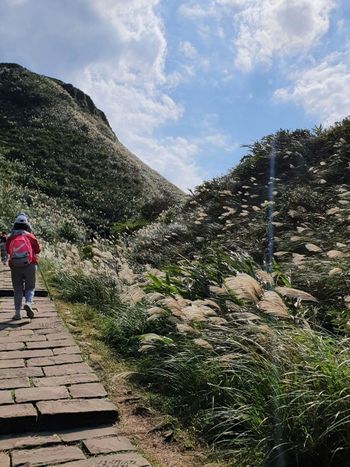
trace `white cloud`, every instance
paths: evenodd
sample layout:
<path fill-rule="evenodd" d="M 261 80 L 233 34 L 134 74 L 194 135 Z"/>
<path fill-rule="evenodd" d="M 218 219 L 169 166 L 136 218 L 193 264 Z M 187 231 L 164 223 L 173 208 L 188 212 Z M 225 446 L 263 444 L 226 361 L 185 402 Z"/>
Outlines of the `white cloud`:
<path fill-rule="evenodd" d="M 143 87 L 137 86 L 124 81 L 119 81 L 114 69 L 105 65 L 104 67 L 98 66 L 89 66 L 76 78 L 79 82 L 78 84 L 97 102 L 100 108 L 104 109 L 110 120 L 112 125 L 117 131 L 121 138 L 131 139 L 134 133 L 141 133 L 145 135 L 151 135 L 155 129 L 170 121 L 176 121 L 181 117 L 183 109 L 178 105 L 166 94 L 155 89 L 148 90 Z"/>
<path fill-rule="evenodd" d="M 197 49 L 188 41 L 182 41 L 181 43 L 180 41 L 179 50 L 180 54 L 187 58 L 193 58 L 197 57 L 198 53 Z"/>
<path fill-rule="evenodd" d="M 183 16 L 193 20 L 210 16 L 215 16 L 215 11 L 210 6 L 209 8 L 205 6 L 198 4 L 191 4 L 183 3 L 179 8 L 179 13 Z"/>
<path fill-rule="evenodd" d="M 159 172 L 159 173 L 166 174 L 168 179 L 185 191 L 198 185 L 203 181 L 200 171 L 196 163 L 195 158 L 199 150 L 199 146 L 193 141 L 181 137 L 173 138 L 171 137 L 162 139 L 148 138 L 140 137 L 135 138 L 134 144 L 136 149 L 142 150 L 144 156 L 143 160 Z"/>
<path fill-rule="evenodd" d="M 163 25 L 161 19 L 155 12 L 155 7 L 159 4 L 159 0 L 129 0 L 126 2 L 123 0 L 90 0 L 91 5 L 101 17 L 110 22 L 113 27 L 119 43 L 119 49 L 116 54 L 118 62 L 114 64 L 118 69 L 119 80 L 137 83 L 141 82 L 145 85 L 152 86 L 165 82 L 164 68 L 167 46 Z"/>
<path fill-rule="evenodd" d="M 188 41 L 183 41 L 179 43 L 178 53 L 182 62 L 180 66 L 181 72 L 182 77 L 181 82 L 183 82 L 190 78 L 196 75 L 198 69 L 208 71 L 210 68 L 210 61 L 206 57 L 201 54 L 199 54 L 198 50 L 194 47 L 192 43 Z M 190 65 L 183 63 L 183 60 L 190 62 Z"/>
<path fill-rule="evenodd" d="M 193 78 L 196 74 L 195 68 L 192 63 L 191 65 L 187 64 L 181 64 L 177 70 L 167 75 L 167 80 L 165 84 L 164 85 L 164 89 L 173 89 L 180 85 L 181 84 Z"/>
<path fill-rule="evenodd" d="M 223 10 L 219 7 L 227 7 L 231 8 L 234 7 L 238 7 L 244 4 L 247 0 L 205 0 L 200 3 L 192 2 L 186 2 L 181 4 L 179 8 L 179 13 L 183 16 L 188 18 L 192 20 L 196 20 L 211 17 L 219 18 L 223 14 Z"/>
<path fill-rule="evenodd" d="M 303 55 L 316 45 L 328 30 L 330 14 L 340 0 L 203 0 L 202 2 L 196 1 L 186 1 L 181 4 L 178 11 L 181 15 L 194 22 L 199 35 L 205 42 L 221 39 L 221 48 L 228 44 L 231 48 L 229 52 L 232 57 L 232 46 L 234 55 L 233 60 L 235 67 L 245 72 L 249 71 L 259 63 L 269 67 L 274 57 L 282 57 L 293 54 Z"/>
<path fill-rule="evenodd" d="M 119 139 L 133 152 L 148 164 L 182 189 L 192 188 L 201 182 L 202 178 L 195 158 L 200 148 L 196 141 L 191 141 L 185 138 L 163 138 L 155 136 L 155 132 L 164 125 L 180 119 L 185 109 L 172 99 L 167 91 L 195 72 L 189 65 L 168 77 L 165 70 L 165 62 L 167 47 L 163 24 L 155 9 L 159 0 L 131 0 L 127 2 L 120 0 L 90 0 L 91 4 L 102 17 L 111 24 L 117 38 L 118 48 L 116 55 L 103 62 L 91 63 L 76 75 L 74 82 L 92 97 L 98 107 L 104 110 Z M 196 55 L 196 49 L 189 43 L 182 43 L 182 48 L 189 55 Z"/>
<path fill-rule="evenodd" d="M 226 152 L 233 151 L 237 149 L 238 147 L 237 143 L 233 143 L 229 137 L 225 134 L 218 132 L 214 133 L 210 133 L 196 140 L 198 145 L 201 145 L 205 147 L 209 145 L 219 148 Z"/>
<path fill-rule="evenodd" d="M 289 78 L 295 81 L 290 87 L 278 89 L 275 93 L 275 99 L 282 102 L 294 102 L 303 107 L 307 114 L 317 117 L 325 124 L 331 124 L 338 120 L 340 120 L 350 114 L 350 54 L 333 54 L 326 57 L 320 64 L 293 73 Z"/>
<path fill-rule="evenodd" d="M 238 34 L 234 41 L 236 51 L 235 66 L 243 71 L 250 71 L 258 62 L 269 66 L 274 55 L 282 56 L 297 52 L 301 53 L 310 50 L 327 31 L 329 26 L 329 15 L 335 4 L 335 0 L 247 0 L 245 8 L 235 16 L 238 27 Z"/>

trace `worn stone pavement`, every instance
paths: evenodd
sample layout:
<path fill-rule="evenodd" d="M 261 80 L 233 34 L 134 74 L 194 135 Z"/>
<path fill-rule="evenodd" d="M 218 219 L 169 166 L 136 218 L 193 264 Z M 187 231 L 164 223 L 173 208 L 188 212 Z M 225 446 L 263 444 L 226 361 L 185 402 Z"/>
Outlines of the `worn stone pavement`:
<path fill-rule="evenodd" d="M 11 321 L 14 313 L 9 268 L 0 266 L 0 467 L 21 466 L 49 466 L 60 465 L 76 467 L 91 466 L 139 467 L 150 466 L 149 462 L 139 455 L 134 447 L 127 438 L 118 435 L 117 410 L 113 403 L 107 398 L 107 393 L 88 363 L 84 362 L 81 353 L 72 336 L 58 316 L 53 303 L 48 297 L 44 287 L 39 284 L 39 296 L 35 300 L 36 309 L 34 320 L 27 319 L 24 311 L 22 321 Z"/>

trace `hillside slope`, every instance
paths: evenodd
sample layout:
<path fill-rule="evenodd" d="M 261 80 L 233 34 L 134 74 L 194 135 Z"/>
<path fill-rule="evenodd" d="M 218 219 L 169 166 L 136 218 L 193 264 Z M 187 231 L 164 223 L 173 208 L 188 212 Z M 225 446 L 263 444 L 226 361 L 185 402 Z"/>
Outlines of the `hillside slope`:
<path fill-rule="evenodd" d="M 350 222 L 350 120 L 346 119 L 328 129 L 311 132 L 307 130 L 280 131 L 252 144 L 248 153 L 237 167 L 225 176 L 206 182 L 198 188 L 182 209 L 163 218 L 162 222 L 141 231 L 134 237 L 132 245 L 132 258 L 137 263 L 151 263 L 158 267 L 172 263 L 179 254 L 188 257 L 203 256 L 208 249 L 218 247 L 247 252 L 260 264 L 269 263 L 268 250 L 272 250 L 276 268 L 281 270 L 295 287 L 299 287 L 315 295 L 320 301 L 319 317 L 338 321 L 341 314 L 345 323 L 350 317 L 347 308 L 350 282 L 347 274 L 350 260 L 350 246 L 349 242 Z M 268 238 L 272 231 L 272 240 Z"/>
<path fill-rule="evenodd" d="M 66 302 L 70 326 L 87 340 L 103 341 L 123 363 L 123 374 L 147 390 L 147 404 L 171 416 L 164 426 L 167 443 L 177 438 L 178 423 L 210 446 L 211 458 L 231 467 L 259 466 L 326 467 L 333 465 L 349 466 L 350 356 L 349 344 L 350 318 L 349 268 L 350 254 L 348 239 L 350 212 L 350 119 L 327 129 L 280 131 L 253 144 L 239 165 L 226 176 L 206 182 L 198 188 L 191 197 L 173 205 L 148 226 L 129 236 L 102 240 L 97 234 L 93 241 L 86 242 L 86 223 L 101 232 L 105 223 L 119 219 L 153 217 L 155 209 L 149 215 L 149 185 L 135 198 L 128 169 L 118 192 L 106 173 L 117 155 L 108 151 L 112 146 L 120 148 L 102 114 L 85 95 L 67 85 L 25 72 L 26 78 L 13 88 L 11 79 L 6 81 L 11 99 L 2 101 L 15 115 L 1 119 L 0 172 L 4 181 L 0 186 L 0 225 L 7 228 L 18 209 L 25 209 L 32 220 L 38 237 L 45 238 L 42 268 L 55 296 Z M 116 165 L 136 166 L 131 157 L 117 159 Z M 17 67 L 6 67 L 6 74 L 24 72 Z M 153 207 L 161 198 L 154 196 Z"/>
<path fill-rule="evenodd" d="M 132 271 L 120 254 L 118 267 L 113 263 L 118 255 L 92 247 L 90 260 L 79 267 L 80 251 L 76 247 L 67 252 L 57 249 L 62 262 L 49 265 L 48 274 L 60 297 L 88 308 L 78 308 L 75 324 L 85 318 L 105 342 L 132 367 L 132 380 L 147 389 L 152 404 L 174 417 L 210 446 L 213 459 L 219 458 L 229 467 L 288 465 L 292 467 L 349 466 L 350 400 L 349 338 L 350 324 L 349 266 L 350 254 L 348 239 L 350 208 L 349 163 L 350 121 L 346 120 L 328 129 L 280 131 L 253 144 L 240 164 L 226 176 L 204 183 L 183 206 L 174 206 L 160 216 L 157 221 L 125 239 L 127 248 L 122 249 L 123 239 L 117 245 L 137 271 Z"/>
<path fill-rule="evenodd" d="M 89 96 L 69 84 L 33 73 L 16 64 L 0 64 L 0 155 L 2 159 L 3 180 L 5 165 L 8 174 L 14 177 L 16 184 L 38 190 L 61 203 L 65 200 L 74 208 L 81 211 L 82 220 L 92 228 L 102 231 L 114 221 L 144 218 L 148 220 L 154 218 L 165 208 L 184 196 L 182 192 L 142 162 L 120 143 L 111 129 L 103 112 L 97 109 Z"/>

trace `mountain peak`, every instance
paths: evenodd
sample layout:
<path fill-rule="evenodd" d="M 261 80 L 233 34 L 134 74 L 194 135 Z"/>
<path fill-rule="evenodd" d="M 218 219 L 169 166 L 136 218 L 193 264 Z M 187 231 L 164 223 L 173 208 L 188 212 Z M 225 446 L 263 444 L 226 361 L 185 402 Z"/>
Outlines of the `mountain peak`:
<path fill-rule="evenodd" d="M 114 222 L 128 219 L 153 218 L 169 205 L 180 200 L 184 196 L 181 191 L 144 163 L 119 142 L 111 128 L 104 113 L 96 107 L 91 98 L 82 91 L 70 84 L 34 73 L 19 65 L 3 63 L 0 67 L 0 154 L 8 165 L 21 165 L 21 177 L 20 183 L 30 188 L 39 189 L 48 196 L 68 199 L 77 208 L 82 210 L 86 222 L 96 228 L 102 224 L 110 225 Z"/>

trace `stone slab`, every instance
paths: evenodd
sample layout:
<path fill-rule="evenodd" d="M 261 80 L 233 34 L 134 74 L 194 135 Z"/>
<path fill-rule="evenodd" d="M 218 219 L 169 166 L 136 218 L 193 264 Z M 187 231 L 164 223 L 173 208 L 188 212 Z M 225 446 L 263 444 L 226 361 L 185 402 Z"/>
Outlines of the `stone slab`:
<path fill-rule="evenodd" d="M 63 332 L 59 333 L 47 334 L 47 340 L 51 341 L 54 340 L 61 340 L 72 339 L 72 337 L 70 333 L 68 332 Z"/>
<path fill-rule="evenodd" d="M 71 375 L 54 377 L 34 378 L 33 381 L 34 385 L 38 387 L 42 387 L 62 385 L 66 385 L 83 383 L 92 382 L 98 382 L 98 377 L 93 373 L 88 373 L 84 374 L 75 374 Z M 1 386 L 1 380 L 0 383 Z"/>
<path fill-rule="evenodd" d="M 20 377 L 22 378 L 18 378 L 4 379 L 0 380 L 0 389 L 13 389 L 25 387 L 29 387 L 30 383 L 29 379 L 25 377 Z"/>
<path fill-rule="evenodd" d="M 13 343 L 13 342 L 18 343 L 18 341 L 22 341 L 23 337 L 23 336 L 12 335 L 15 333 L 11 333 L 11 334 L 6 336 L 0 337 L 0 344 L 4 344 Z M 28 335 L 27 337 L 29 337 Z"/>
<path fill-rule="evenodd" d="M 35 333 L 31 330 L 25 329 L 18 329 L 14 330 L 11 330 L 9 334 L 9 336 L 15 336 L 19 338 L 20 336 L 27 336 L 32 335 Z M 21 339 L 17 339 L 19 340 Z"/>
<path fill-rule="evenodd" d="M 128 438 L 124 437 L 116 436 L 112 436 L 108 437 L 88 439 L 83 441 L 85 447 L 91 455 L 104 454 L 114 453 L 118 452 L 127 451 L 136 451 L 135 447 L 131 443 Z"/>
<path fill-rule="evenodd" d="M 85 363 L 78 363 L 76 364 L 70 364 L 44 367 L 43 371 L 44 369 L 45 376 L 58 376 L 76 374 L 91 373 L 92 371 L 90 367 Z"/>
<path fill-rule="evenodd" d="M 61 432 L 58 432 L 59 437 L 65 442 L 69 442 L 78 441 L 91 438 L 102 437 L 112 435 L 116 435 L 117 431 L 115 426 L 109 426 L 105 427 L 98 428 L 80 429 Z"/>
<path fill-rule="evenodd" d="M 11 342 L 13 343 L 0 344 L 0 351 L 2 352 L 9 351 L 13 351 L 20 350 L 24 348 L 24 342 Z"/>
<path fill-rule="evenodd" d="M 152 467 L 150 463 L 145 459 L 139 455 L 135 453 L 122 453 L 118 454 L 107 455 L 97 456 L 84 461 L 66 463 L 64 467 Z"/>
<path fill-rule="evenodd" d="M 77 354 L 81 353 L 81 352 L 78 346 L 69 346 L 71 347 L 56 348 L 52 349 L 54 355 L 71 354 Z"/>
<path fill-rule="evenodd" d="M 27 362 L 27 367 L 41 366 L 39 367 L 65 364 L 82 362 L 82 358 L 80 354 L 75 354 L 71 355 L 67 354 L 62 354 L 64 355 L 59 355 L 51 357 L 47 357 L 28 359 Z"/>
<path fill-rule="evenodd" d="M 54 401 L 60 399 L 65 399 L 69 397 L 68 391 L 65 386 L 58 386 L 54 387 L 38 388 L 39 387 L 31 388 L 24 388 L 15 390 L 15 399 L 17 403 L 28 402 L 34 402 L 48 400 Z"/>
<path fill-rule="evenodd" d="M 61 438 L 56 434 L 43 434 L 37 435 L 32 435 L 8 436 L 0 438 L 0 450 L 7 450 L 32 447 L 37 446 L 43 446 L 49 444 L 56 444 L 61 442 Z"/>
<path fill-rule="evenodd" d="M 0 372 L 0 379 L 9 379 L 13 378 L 30 377 L 34 377 L 43 376 L 43 372 L 41 368 L 35 367 L 25 367 L 23 368 L 16 368 L 2 369 Z"/>
<path fill-rule="evenodd" d="M 82 451 L 76 446 L 54 446 L 28 450 L 23 450 L 13 451 L 11 454 L 13 467 L 24 465 L 29 461 L 31 466 L 46 466 L 50 464 L 54 464 L 82 460 L 86 458 Z"/>
<path fill-rule="evenodd" d="M 60 321 L 52 319 L 35 319 L 30 322 L 30 323 L 26 325 L 26 329 L 35 330 L 54 328 L 56 329 L 61 326 L 61 325 Z"/>
<path fill-rule="evenodd" d="M 37 420 L 37 412 L 35 408 L 32 404 L 14 404 L 8 405 L 0 406 L 0 433 L 3 434 L 14 433 L 18 432 L 31 431 L 34 427 Z"/>
<path fill-rule="evenodd" d="M 102 384 L 98 383 L 88 383 L 86 384 L 79 384 L 70 386 L 69 390 L 70 394 L 73 398 L 86 398 L 99 397 L 103 397 L 107 396 L 107 393 Z"/>
<path fill-rule="evenodd" d="M 39 309 L 41 310 L 39 312 L 34 309 L 34 314 L 36 319 L 51 319 L 57 317 L 57 313 L 52 311 L 44 310 Z"/>
<path fill-rule="evenodd" d="M 14 402 L 13 400 L 11 391 L 0 391 L 0 405 L 11 404 L 15 403 Z"/>
<path fill-rule="evenodd" d="M 45 335 L 41 335 L 33 334 L 34 335 L 22 336 L 22 340 L 26 343 L 31 342 L 35 342 L 46 341 L 46 337 Z"/>
<path fill-rule="evenodd" d="M 25 329 L 31 324 L 29 319 L 27 318 L 23 318 L 22 316 L 21 320 L 15 320 L 9 319 L 0 321 L 0 330 L 10 330 L 10 329 L 14 330 L 19 328 L 20 327 L 24 329 Z"/>
<path fill-rule="evenodd" d="M 52 356 L 53 354 L 51 349 L 40 349 L 38 350 L 24 350 L 20 351 L 2 352 L 0 354 L 0 360 L 13 359 L 26 358 L 30 358 L 43 357 Z"/>
<path fill-rule="evenodd" d="M 71 400 L 43 401 L 37 402 L 37 407 L 39 414 L 39 420 L 40 428 L 48 429 L 53 426 L 60 428 L 87 426 L 103 424 L 112 424 L 117 420 L 118 414 L 115 406 L 111 401 L 104 399 L 69 399 Z"/>
<path fill-rule="evenodd" d="M 22 359 L 11 359 L 9 360 L 0 360 L 0 369 L 9 368 L 15 368 L 24 367 L 25 365 L 24 360 Z"/>
<path fill-rule="evenodd" d="M 2 452 L 1 454 L 0 452 L 0 467 L 10 467 L 11 464 L 10 457 L 8 454 Z"/>
<path fill-rule="evenodd" d="M 27 342 L 27 348 L 30 349 L 48 349 L 60 347 L 67 347 L 71 346 L 75 344 L 75 341 L 71 338 L 72 339 L 60 340 L 49 340 L 51 341 L 46 340 L 41 342 Z"/>
<path fill-rule="evenodd" d="M 54 326 L 49 326 L 46 328 L 36 330 L 37 335 L 38 334 L 42 334 L 47 335 L 66 331 L 66 328 L 61 324 L 53 327 Z"/>

